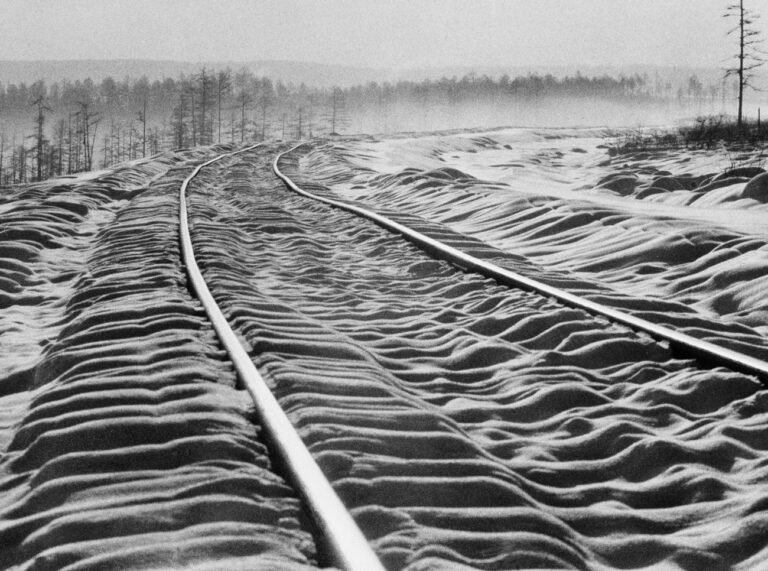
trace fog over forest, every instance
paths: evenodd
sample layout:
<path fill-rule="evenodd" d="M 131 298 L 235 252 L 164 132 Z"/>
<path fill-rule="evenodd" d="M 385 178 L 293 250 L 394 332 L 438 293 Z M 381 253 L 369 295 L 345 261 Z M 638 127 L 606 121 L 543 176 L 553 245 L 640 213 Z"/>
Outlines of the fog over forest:
<path fill-rule="evenodd" d="M 683 118 L 729 112 L 735 87 L 714 73 L 650 68 L 631 74 L 603 75 L 535 73 L 514 76 L 471 73 L 428 79 L 438 71 L 422 70 L 421 79 L 369 81 L 355 84 L 353 79 L 373 70 L 276 62 L 237 68 L 176 64 L 189 72 L 160 78 L 104 75 L 109 62 L 99 62 L 100 79 L 82 78 L 0 84 L 0 184 L 6 185 L 107 166 L 165 150 L 219 142 L 242 142 L 269 139 L 297 139 L 334 134 L 411 132 L 504 126 L 541 127 L 598 126 L 647 126 L 668 125 Z M 324 72 L 339 79 L 339 86 L 310 83 Z M 171 62 L 149 68 L 164 73 L 172 69 Z M 116 72 L 125 71 L 127 62 L 115 62 Z M 261 76 L 253 71 L 270 71 L 272 76 Z"/>
<path fill-rule="evenodd" d="M 0 184 L 11 184 L 107 166 L 168 149 L 220 142 L 307 138 L 332 134 L 417 132 L 466 128 L 603 126 L 612 127 L 668 126 L 703 115 L 735 115 L 739 81 L 723 74 L 739 51 L 729 30 L 733 22 L 723 16 L 728 4 L 717 0 L 659 0 L 621 4 L 611 0 L 489 0 L 480 7 L 465 0 L 404 1 L 343 0 L 266 2 L 259 0 L 229 0 L 215 5 L 203 0 L 117 0 L 108 3 L 80 0 L 55 4 L 44 0 L 7 0 L 0 26 Z M 755 117 L 760 107 L 768 107 L 765 91 L 746 91 L 744 116 Z M 765 69 L 758 71 L 752 83 L 759 88 L 768 85 Z M 764 32 L 766 23 L 754 18 L 755 33 Z M 73 37 L 72 29 L 88 30 Z"/>

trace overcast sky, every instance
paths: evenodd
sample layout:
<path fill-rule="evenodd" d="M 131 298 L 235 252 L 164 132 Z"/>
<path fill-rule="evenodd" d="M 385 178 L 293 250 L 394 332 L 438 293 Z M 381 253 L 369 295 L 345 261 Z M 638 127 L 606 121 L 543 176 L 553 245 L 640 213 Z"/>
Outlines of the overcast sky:
<path fill-rule="evenodd" d="M 454 65 L 471 66 L 602 65 L 645 64 L 720 67 L 734 50 L 734 41 L 725 37 L 729 23 L 720 16 L 731 0 L 0 0 L 0 59 L 166 59 L 188 61 L 242 61 L 262 59 L 297 60 L 372 67 L 399 68 Z M 766 12 L 765 1 L 747 0 L 747 5 Z M 759 24 L 766 37 L 767 13 Z"/>

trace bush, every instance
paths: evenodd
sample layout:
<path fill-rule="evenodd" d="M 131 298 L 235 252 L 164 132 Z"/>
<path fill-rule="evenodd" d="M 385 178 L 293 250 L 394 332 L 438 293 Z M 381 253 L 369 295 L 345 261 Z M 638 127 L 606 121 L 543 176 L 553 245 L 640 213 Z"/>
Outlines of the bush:
<path fill-rule="evenodd" d="M 607 145 L 609 155 L 613 156 L 631 153 L 644 152 L 681 148 L 683 144 L 681 137 L 677 134 L 669 132 L 657 131 L 651 133 L 647 133 L 640 131 L 635 131 L 626 133 L 611 144 Z"/>
<path fill-rule="evenodd" d="M 768 136 L 768 130 L 764 124 L 760 124 L 756 121 L 751 122 L 746 121 L 740 126 L 731 118 L 723 115 L 705 116 L 696 118 L 694 125 L 690 127 L 684 127 L 680 129 L 680 133 L 684 140 L 687 147 L 702 148 L 712 148 L 719 145 L 745 147 L 754 147 L 763 144 Z"/>
<path fill-rule="evenodd" d="M 607 146 L 610 157 L 632 153 L 674 149 L 695 149 L 723 147 L 729 151 L 733 151 L 762 149 L 768 137 L 768 127 L 763 123 L 745 121 L 740 128 L 732 118 L 721 114 L 712 116 L 702 116 L 695 119 L 692 125 L 680 127 L 676 133 L 659 131 L 650 133 L 642 131 L 629 131 Z"/>

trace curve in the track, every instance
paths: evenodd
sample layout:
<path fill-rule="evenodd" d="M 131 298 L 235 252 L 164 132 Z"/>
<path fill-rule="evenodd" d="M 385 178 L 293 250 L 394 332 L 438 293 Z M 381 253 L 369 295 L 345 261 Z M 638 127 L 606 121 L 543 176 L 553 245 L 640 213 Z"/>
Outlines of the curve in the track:
<path fill-rule="evenodd" d="M 233 364 L 243 385 L 254 400 L 258 414 L 270 443 L 281 460 L 291 481 L 304 500 L 334 565 L 346 570 L 371 571 L 384 569 L 360 530 L 317 464 L 273 395 L 225 318 L 213 297 L 201 273 L 195 258 L 188 223 L 186 201 L 186 190 L 191 180 L 205 167 L 225 158 L 249 151 L 260 145 L 256 144 L 241 150 L 220 155 L 198 166 L 182 183 L 180 191 L 180 213 L 182 258 L 190 281 Z"/>
<path fill-rule="evenodd" d="M 382 215 L 348 202 L 316 195 L 298 187 L 278 166 L 282 158 L 305 144 L 301 143 L 274 157 L 273 171 L 292 190 L 304 196 L 353 213 L 370 220 L 382 227 L 400 234 L 429 253 L 465 269 L 477 272 L 508 286 L 521 288 L 553 298 L 569 306 L 582 309 L 594 315 L 603 316 L 615 322 L 648 334 L 657 339 L 668 342 L 670 346 L 681 354 L 695 358 L 704 363 L 725 366 L 739 372 L 757 376 L 764 384 L 768 384 L 768 363 L 750 356 L 691 336 L 575 295 L 480 259 L 439 241 Z"/>

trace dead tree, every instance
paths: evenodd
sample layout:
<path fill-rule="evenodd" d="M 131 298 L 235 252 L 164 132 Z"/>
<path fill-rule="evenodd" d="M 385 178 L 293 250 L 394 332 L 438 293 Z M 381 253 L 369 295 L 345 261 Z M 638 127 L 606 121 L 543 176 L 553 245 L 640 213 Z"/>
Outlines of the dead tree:
<path fill-rule="evenodd" d="M 722 17 L 736 19 L 738 24 L 728 31 L 728 35 L 737 34 L 739 45 L 739 50 L 736 56 L 736 66 L 725 70 L 725 77 L 733 75 L 737 76 L 738 82 L 738 102 L 737 125 L 741 129 L 743 120 L 743 100 L 745 87 L 755 87 L 751 82 L 754 76 L 754 71 L 766 61 L 760 56 L 761 52 L 757 46 L 762 42 L 760 31 L 752 27 L 759 16 L 752 11 L 744 7 L 744 0 L 739 0 L 739 4 L 730 4 Z"/>
<path fill-rule="evenodd" d="M 109 156 L 110 135 L 105 133 L 103 140 L 103 153 L 102 168 L 106 168 L 110 165 Z"/>
<path fill-rule="evenodd" d="M 90 171 L 92 167 L 93 150 L 95 143 L 98 124 L 98 120 L 94 121 L 99 113 L 89 111 L 90 103 L 83 101 L 78 101 L 80 109 L 76 114 L 80 121 L 84 161 L 84 170 Z"/>
<path fill-rule="evenodd" d="M 248 92 L 244 89 L 238 94 L 237 99 L 238 106 L 240 109 L 240 116 L 241 114 L 240 123 L 241 143 L 243 143 L 245 139 L 245 132 L 247 124 L 246 119 L 246 108 L 251 102 L 251 98 Z"/>
<path fill-rule="evenodd" d="M 13 158 L 12 156 L 13 175 L 14 181 L 22 184 L 27 182 L 27 151 L 23 143 L 15 148 Z"/>
<path fill-rule="evenodd" d="M 267 131 L 269 125 L 268 118 L 268 110 L 273 105 L 274 95 L 273 85 L 268 78 L 262 78 L 254 84 L 256 85 L 258 89 L 257 98 L 260 111 L 260 118 L 259 139 L 263 141 L 266 139 Z"/>
<path fill-rule="evenodd" d="M 172 114 L 173 136 L 174 144 L 176 148 L 182 148 L 186 146 L 187 142 L 187 131 L 185 122 L 186 110 L 186 101 L 184 93 L 184 90 L 179 90 L 179 103 L 173 110 Z"/>
<path fill-rule="evenodd" d="M 200 108 L 199 137 L 200 144 L 210 144 L 213 139 L 213 124 L 212 99 L 214 88 L 215 77 L 203 67 L 197 78 L 199 82 Z M 208 119 L 208 114 L 212 115 L 210 121 Z"/>
<path fill-rule="evenodd" d="M 74 159 L 73 146 L 74 140 L 72 128 L 72 120 L 74 115 L 71 112 L 68 116 L 67 129 L 67 174 L 73 174 L 73 157 Z"/>
<path fill-rule="evenodd" d="M 332 90 L 332 101 L 331 124 L 331 135 L 337 134 L 336 126 L 338 113 L 340 104 L 339 90 L 336 86 Z"/>
<path fill-rule="evenodd" d="M 128 128 L 128 161 L 133 160 L 134 156 L 134 143 L 133 136 L 135 131 L 133 125 L 133 121 L 130 121 Z"/>
<path fill-rule="evenodd" d="M 146 156 L 146 146 L 147 138 L 146 134 L 147 120 L 147 100 L 145 97 L 143 104 L 143 110 L 138 111 L 138 119 L 142 125 L 142 158 Z"/>
<path fill-rule="evenodd" d="M 52 109 L 45 104 L 44 96 L 40 95 L 30 104 L 37 107 L 37 113 L 35 121 L 36 125 L 35 141 L 36 155 L 36 171 L 37 175 L 36 180 L 42 180 L 44 156 L 44 152 L 47 141 L 44 136 L 45 111 L 52 111 Z"/>
<path fill-rule="evenodd" d="M 217 76 L 217 142 L 221 144 L 221 127 L 222 123 L 221 119 L 222 101 L 224 94 L 228 92 L 231 86 L 231 75 L 229 71 L 220 71 Z"/>
<path fill-rule="evenodd" d="M 189 95 L 190 107 L 191 126 L 192 144 L 193 147 L 197 146 L 197 125 L 195 117 L 196 109 L 196 91 L 195 86 L 193 81 L 190 81 L 187 87 L 187 91 Z"/>
<path fill-rule="evenodd" d="M 245 139 L 245 133 L 247 125 L 246 118 L 246 110 L 252 103 L 251 87 L 252 79 L 252 74 L 246 68 L 242 68 L 239 72 L 235 74 L 234 83 L 237 88 L 237 94 L 235 98 L 235 102 L 240 110 L 240 142 L 243 143 Z"/>
<path fill-rule="evenodd" d="M 338 87 L 333 87 L 332 89 L 330 101 L 330 108 L 325 116 L 330 126 L 330 135 L 337 135 L 340 129 L 348 123 L 347 116 L 346 103 L 343 91 Z"/>
<path fill-rule="evenodd" d="M 66 128 L 66 123 L 64 119 L 60 119 L 58 123 L 57 134 L 57 149 L 58 147 L 57 156 L 57 174 L 59 175 L 63 174 L 63 147 L 65 138 Z"/>
<path fill-rule="evenodd" d="M 3 184 L 3 176 L 4 154 L 6 142 L 4 133 L 0 133 L 0 186 L 4 185 Z"/>

